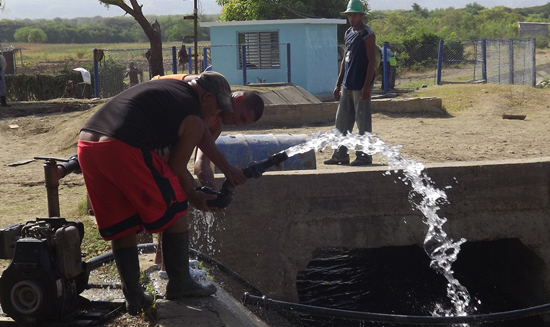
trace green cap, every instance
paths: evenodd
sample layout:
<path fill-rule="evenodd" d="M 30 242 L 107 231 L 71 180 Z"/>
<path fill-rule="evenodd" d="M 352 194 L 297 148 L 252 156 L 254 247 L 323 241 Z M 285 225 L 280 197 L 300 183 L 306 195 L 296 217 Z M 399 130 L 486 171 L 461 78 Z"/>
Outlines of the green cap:
<path fill-rule="evenodd" d="M 364 11 L 362 2 L 359 0 L 350 0 L 348 3 L 348 4 L 347 8 L 345 12 L 341 12 L 342 15 L 344 15 L 348 13 L 358 13 L 365 14 L 365 11 Z"/>

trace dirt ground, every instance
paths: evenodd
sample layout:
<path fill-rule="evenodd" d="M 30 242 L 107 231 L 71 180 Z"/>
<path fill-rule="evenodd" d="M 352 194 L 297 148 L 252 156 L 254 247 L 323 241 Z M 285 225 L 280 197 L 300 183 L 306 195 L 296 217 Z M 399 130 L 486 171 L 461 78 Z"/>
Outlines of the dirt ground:
<path fill-rule="evenodd" d="M 473 161 L 550 157 L 550 102 L 530 103 L 536 99 L 530 93 L 514 100 L 503 95 L 486 92 L 484 97 L 470 98 L 467 94 L 476 90 L 482 86 L 472 85 L 464 88 L 464 99 L 457 99 L 469 103 L 452 115 L 388 115 L 376 112 L 373 116 L 373 132 L 389 145 L 401 145 L 401 155 L 426 164 L 446 162 Z M 41 103 L 14 103 L 12 108 L 0 108 L 0 227 L 12 223 L 33 220 L 37 217 L 48 217 L 46 190 L 44 184 L 43 159 L 34 160 L 35 157 L 67 158 L 76 152 L 76 139 L 79 129 L 102 100 L 84 100 L 76 101 L 65 99 Z M 85 191 L 82 176 L 72 174 L 60 180 L 59 194 L 62 217 L 69 218 L 76 214 L 76 207 L 85 203 Z M 315 132 L 332 130 L 332 125 L 288 129 L 283 127 L 265 128 L 255 128 L 251 125 L 249 129 L 232 129 L 223 133 L 276 134 L 303 134 L 310 135 Z M 330 148 L 321 153 L 316 153 L 317 169 L 338 169 L 341 167 L 327 166 L 322 163 L 332 153 Z M 504 113 L 527 115 L 524 120 L 502 119 Z M 384 160 L 374 155 L 375 164 L 384 164 Z M 542 94 L 550 100 L 550 91 Z M 541 96 L 542 89 L 535 93 Z"/>

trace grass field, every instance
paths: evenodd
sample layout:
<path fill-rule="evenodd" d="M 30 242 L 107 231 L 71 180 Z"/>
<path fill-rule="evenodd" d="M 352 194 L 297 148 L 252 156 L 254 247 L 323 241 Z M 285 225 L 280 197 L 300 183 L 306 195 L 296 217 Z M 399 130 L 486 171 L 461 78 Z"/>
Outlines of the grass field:
<path fill-rule="evenodd" d="M 18 66 L 36 65 L 40 63 L 49 62 L 80 61 L 93 61 L 93 49 L 146 49 L 150 47 L 149 43 L 119 43 L 97 44 L 47 44 L 25 43 L 15 43 L 10 45 L 21 50 L 21 56 L 17 56 L 16 61 Z M 180 47 L 182 43 L 176 42 L 167 42 L 163 44 L 163 48 L 168 48 L 174 46 Z M 208 42 L 199 42 L 199 47 L 203 47 L 209 44 Z M 186 42 L 187 47 L 194 45 Z"/>

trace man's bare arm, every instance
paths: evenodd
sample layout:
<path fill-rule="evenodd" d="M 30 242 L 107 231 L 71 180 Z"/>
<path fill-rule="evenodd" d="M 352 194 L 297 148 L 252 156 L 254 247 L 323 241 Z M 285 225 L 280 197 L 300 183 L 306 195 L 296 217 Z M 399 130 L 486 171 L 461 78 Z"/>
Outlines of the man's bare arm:
<path fill-rule="evenodd" d="M 202 186 L 208 186 L 215 189 L 219 189 L 216 185 L 214 177 L 214 173 L 211 160 L 206 156 L 202 150 L 198 148 L 195 155 L 194 172 Z M 220 119 L 216 123 L 208 128 L 208 132 L 214 141 L 218 138 L 222 131 L 223 125 Z"/>

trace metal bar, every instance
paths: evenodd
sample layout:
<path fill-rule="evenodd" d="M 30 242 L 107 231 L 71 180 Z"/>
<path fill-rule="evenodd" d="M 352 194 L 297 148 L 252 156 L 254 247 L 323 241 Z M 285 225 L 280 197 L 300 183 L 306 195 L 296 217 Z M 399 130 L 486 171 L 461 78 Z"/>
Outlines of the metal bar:
<path fill-rule="evenodd" d="M 291 73 L 291 44 L 289 43 L 287 43 L 287 83 L 291 83 L 292 82 Z"/>
<path fill-rule="evenodd" d="M 388 70 L 387 63 L 388 65 L 387 56 L 387 47 L 388 43 L 384 41 L 382 54 L 383 70 L 383 74 L 382 78 L 383 84 L 383 90 L 384 94 L 387 94 L 388 90 L 388 80 L 387 76 Z"/>
<path fill-rule="evenodd" d="M 242 61 L 243 79 L 243 85 L 247 85 L 247 77 L 246 70 L 247 72 L 246 61 L 246 45 L 242 45 Z"/>
<path fill-rule="evenodd" d="M 436 85 L 441 85 L 441 76 L 442 68 L 443 56 L 444 40 L 442 39 L 440 39 L 439 44 L 438 56 L 437 71 L 437 76 Z M 475 64 L 474 67 L 475 69 Z M 475 71 L 474 74 L 475 76 Z"/>
<path fill-rule="evenodd" d="M 97 49 L 94 49 L 93 51 L 94 63 L 94 95 L 97 99 L 99 96 L 99 75 L 98 62 L 96 58 Z"/>
<path fill-rule="evenodd" d="M 172 46 L 172 70 L 173 74 L 177 74 L 177 51 L 175 46 Z"/>
<path fill-rule="evenodd" d="M 56 160 L 48 159 L 43 163 L 45 175 L 45 185 L 47 190 L 47 194 L 48 208 L 49 217 L 60 217 L 60 212 L 58 191 L 59 183 L 57 164 Z"/>
<path fill-rule="evenodd" d="M 483 81 L 487 81 L 487 52 L 486 39 L 482 39 L 481 41 L 482 53 L 482 79 Z"/>

